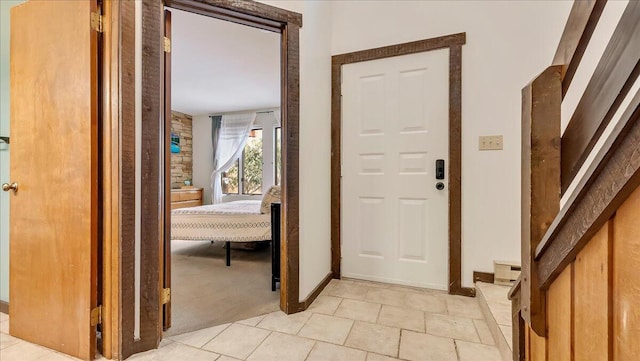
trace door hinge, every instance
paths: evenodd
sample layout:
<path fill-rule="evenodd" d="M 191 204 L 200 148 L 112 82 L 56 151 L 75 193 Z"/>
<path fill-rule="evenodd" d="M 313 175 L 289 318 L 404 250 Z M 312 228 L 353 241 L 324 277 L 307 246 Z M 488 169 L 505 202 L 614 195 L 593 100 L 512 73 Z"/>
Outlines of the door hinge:
<path fill-rule="evenodd" d="M 102 320 L 102 314 L 101 316 L 102 310 L 102 306 L 96 306 L 98 307 L 92 309 L 90 313 L 90 324 L 91 326 L 95 326 L 99 324 L 101 324 Z"/>
<path fill-rule="evenodd" d="M 171 52 L 171 39 L 167 38 L 169 37 L 164 37 L 164 52 L 169 53 Z"/>
<path fill-rule="evenodd" d="M 90 16 L 90 20 L 91 28 L 95 31 L 99 33 L 103 33 L 103 17 L 100 13 L 96 12 L 92 12 Z"/>
<path fill-rule="evenodd" d="M 170 302 L 171 298 L 171 289 L 169 288 L 163 288 L 161 298 L 162 304 L 166 304 Z"/>

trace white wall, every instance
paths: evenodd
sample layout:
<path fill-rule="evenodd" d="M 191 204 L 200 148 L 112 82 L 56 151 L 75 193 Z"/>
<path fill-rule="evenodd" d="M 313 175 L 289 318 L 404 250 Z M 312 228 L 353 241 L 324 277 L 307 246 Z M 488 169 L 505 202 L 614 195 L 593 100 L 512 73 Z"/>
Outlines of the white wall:
<path fill-rule="evenodd" d="M 9 0 L 0 1 L 0 135 L 5 136 L 9 136 L 10 117 L 9 112 L 9 75 L 10 25 L 9 21 L 10 17 L 10 8 L 24 1 Z M 0 192 L 0 301 L 9 302 L 9 194 L 5 192 Z M 9 165 L 9 153 L 10 147 L 3 143 L 0 146 L 0 183 L 10 182 Z"/>
<path fill-rule="evenodd" d="M 300 33 L 300 198 L 300 300 L 305 299 L 330 271 L 331 257 L 330 248 L 330 129 L 331 61 L 330 57 L 331 45 L 331 1 L 260 1 L 268 4 L 303 14 L 303 26 Z"/>
<path fill-rule="evenodd" d="M 467 33 L 467 44 L 463 46 L 462 87 L 462 143 L 463 159 L 462 186 L 463 208 L 462 212 L 463 232 L 463 286 L 472 286 L 472 271 L 493 272 L 493 260 L 520 260 L 520 147 L 521 89 L 537 74 L 550 65 L 572 4 L 567 1 L 337 1 L 333 3 L 332 55 L 462 32 Z M 504 135 L 504 151 L 478 151 L 478 135 Z"/>

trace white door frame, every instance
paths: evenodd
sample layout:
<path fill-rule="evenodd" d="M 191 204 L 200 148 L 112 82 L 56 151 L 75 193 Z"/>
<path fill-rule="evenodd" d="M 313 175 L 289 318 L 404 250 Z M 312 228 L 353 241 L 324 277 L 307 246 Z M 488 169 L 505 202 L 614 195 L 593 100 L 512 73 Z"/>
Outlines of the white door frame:
<path fill-rule="evenodd" d="M 462 45 L 466 44 L 466 32 L 434 38 L 332 56 L 332 142 L 331 175 L 331 196 L 332 262 L 332 273 L 334 278 L 340 279 L 341 255 L 341 176 L 342 104 L 341 99 L 342 65 L 448 48 L 450 53 L 449 60 L 449 165 L 448 169 L 449 199 L 449 293 L 474 297 L 476 289 L 462 287 L 461 226 L 461 88 Z"/>

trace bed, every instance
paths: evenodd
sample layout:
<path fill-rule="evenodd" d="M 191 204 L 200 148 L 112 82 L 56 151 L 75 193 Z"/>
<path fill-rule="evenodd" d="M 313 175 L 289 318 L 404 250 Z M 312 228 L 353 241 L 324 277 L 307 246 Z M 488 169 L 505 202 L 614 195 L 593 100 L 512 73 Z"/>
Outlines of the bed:
<path fill-rule="evenodd" d="M 247 200 L 176 209 L 171 211 L 171 239 L 180 240 L 221 241 L 226 242 L 226 264 L 230 267 L 230 242 L 244 243 L 248 242 L 267 241 L 271 240 L 271 203 L 280 202 L 280 186 L 274 186 L 267 191 L 261 201 L 255 200 Z"/>

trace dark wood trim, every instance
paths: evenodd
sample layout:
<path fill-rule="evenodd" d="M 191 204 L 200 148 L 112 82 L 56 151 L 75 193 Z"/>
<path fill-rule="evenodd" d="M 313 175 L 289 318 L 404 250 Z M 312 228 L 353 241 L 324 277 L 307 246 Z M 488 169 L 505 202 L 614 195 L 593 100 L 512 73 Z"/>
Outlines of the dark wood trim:
<path fill-rule="evenodd" d="M 550 66 L 522 90 L 522 135 L 521 212 L 521 266 L 522 316 L 536 334 L 542 337 L 546 335 L 546 294 L 540 290 L 537 274 L 537 264 L 533 260 L 536 248 L 559 210 L 560 198 L 560 167 L 561 101 L 562 97 L 561 82 L 561 65 Z"/>
<path fill-rule="evenodd" d="M 477 271 L 473 271 L 473 282 L 475 283 L 479 281 L 479 282 L 490 283 L 494 283 L 495 278 L 494 273 L 482 272 Z"/>
<path fill-rule="evenodd" d="M 463 46 L 466 42 L 466 33 L 459 33 L 455 34 L 422 40 L 370 49 L 340 54 L 332 56 L 332 64 L 337 64 L 341 65 L 360 62 L 380 59 L 397 56 L 424 52 L 434 50 L 448 48 L 455 46 Z"/>
<path fill-rule="evenodd" d="M 630 1 L 605 51 L 562 137 L 562 160 L 561 164 L 562 184 L 563 194 L 573 180 L 626 95 L 640 73 L 640 1 Z"/>
<path fill-rule="evenodd" d="M 466 40 L 466 34 L 455 34 L 453 38 L 459 40 L 450 47 L 449 80 L 449 293 L 451 294 L 475 297 L 475 288 L 468 288 L 462 287 L 462 190 L 461 184 L 462 178 L 462 106 L 461 102 L 462 86 L 462 46 L 459 42 Z"/>
<path fill-rule="evenodd" d="M 297 26 L 298 28 L 302 27 L 302 15 L 276 7 L 254 1 L 240 0 L 165 0 L 165 5 L 174 8 L 188 11 L 250 26 L 262 28 L 278 32 L 284 24 L 293 25 Z"/>
<path fill-rule="evenodd" d="M 120 122 L 121 126 L 120 147 L 120 198 L 120 223 L 121 231 L 120 235 L 121 275 L 120 326 L 121 330 L 119 343 L 121 348 L 120 356 L 124 359 L 137 351 L 133 346 L 134 316 L 134 296 L 135 248 L 135 164 L 136 155 L 135 148 L 135 10 L 133 2 L 124 1 L 119 3 L 121 27 L 119 28 L 121 45 L 118 62 L 120 66 L 120 84 L 131 84 L 131 86 L 120 86 Z"/>
<path fill-rule="evenodd" d="M 332 139 L 331 152 L 331 234 L 332 274 L 334 278 L 340 278 L 341 246 L 341 134 L 342 114 L 341 99 L 342 65 L 416 53 L 439 49 L 449 48 L 450 52 L 449 73 L 449 164 L 449 279 L 449 293 L 474 297 L 476 289 L 462 287 L 461 282 L 461 121 L 461 84 L 462 46 L 466 41 L 466 32 L 450 35 L 429 39 L 336 55 L 332 56 L 332 110 L 331 121 L 332 125 L 331 134 Z"/>
<path fill-rule="evenodd" d="M 5 301 L 1 301 L 0 299 L 0 312 L 8 315 L 9 313 L 9 303 Z"/>
<path fill-rule="evenodd" d="M 163 204 L 164 208 L 163 233 L 163 265 L 171 264 L 171 207 L 170 203 L 171 197 L 171 148 L 165 145 L 163 154 L 164 174 L 162 185 L 164 194 Z M 171 52 L 164 52 L 163 77 L 163 95 L 164 105 L 162 131 L 164 144 L 171 144 L 172 103 L 171 98 Z M 163 330 L 168 330 L 171 326 L 171 299 L 169 302 L 163 305 L 162 315 L 163 321 Z M 171 41 L 171 11 L 164 9 L 164 36 Z M 171 288 L 171 267 L 165 267 L 162 267 L 162 278 L 163 288 Z"/>
<path fill-rule="evenodd" d="M 283 187 L 282 191 L 283 207 L 281 227 L 284 231 L 281 236 L 281 308 L 287 315 L 303 310 L 299 301 L 299 118 L 299 27 L 294 24 L 287 24 L 282 31 L 282 95 L 281 99 L 282 121 L 282 158 L 283 170 L 282 181 Z"/>
<path fill-rule="evenodd" d="M 333 276 L 332 272 L 329 272 L 323 279 L 314 289 L 309 295 L 307 298 L 302 301 L 301 302 L 301 307 L 305 310 L 311 305 L 333 278 Z"/>
<path fill-rule="evenodd" d="M 157 347 L 162 336 L 162 308 L 160 296 L 162 286 L 161 263 L 163 259 L 163 225 L 164 221 L 163 162 L 162 152 L 164 148 L 162 119 L 163 105 L 161 94 L 162 82 L 164 75 L 162 38 L 164 33 L 163 4 L 159 1 L 146 1 L 142 3 L 142 101 L 140 105 L 142 109 L 141 176 L 141 197 L 140 232 L 140 336 L 137 340 L 133 338 L 134 282 L 135 196 L 135 109 L 131 109 L 130 132 L 123 129 L 122 138 L 130 144 L 130 152 L 133 157 L 130 160 L 131 178 L 126 178 L 123 171 L 123 184 L 129 183 L 132 198 L 128 200 L 127 207 L 123 204 L 123 219 L 125 210 L 131 218 L 131 226 L 130 233 L 123 233 L 122 237 L 130 238 L 130 248 L 122 253 L 123 258 L 130 258 L 129 269 L 123 271 L 123 290 L 130 298 L 127 304 L 123 303 L 123 328 L 126 321 L 129 329 L 123 329 L 122 351 L 124 359 L 132 354 Z M 129 52 L 131 64 L 123 61 L 123 71 L 131 75 L 130 82 L 124 80 L 122 84 L 135 85 L 134 65 L 135 47 L 125 49 L 123 45 L 121 52 Z M 122 86 L 123 91 L 131 92 L 131 98 L 135 100 L 134 87 Z M 134 33 L 135 17 L 131 22 L 131 28 L 123 31 Z M 131 320 L 125 319 L 125 312 L 130 314 Z M 135 45 L 135 38 L 129 43 Z M 123 186 L 123 192 L 128 186 Z M 128 11 L 123 11 L 124 16 Z"/>
<path fill-rule="evenodd" d="M 595 29 L 601 15 L 608 0 L 584 0 L 574 2 L 566 24 L 553 61 L 553 65 L 563 65 L 562 95 L 565 95 L 569 87 Z"/>
<path fill-rule="evenodd" d="M 332 57 L 332 62 L 331 115 L 331 217 L 331 270 L 334 279 L 341 279 L 341 158 L 341 129 L 342 121 L 341 98 L 342 70 L 342 64 L 334 57 Z"/>
<path fill-rule="evenodd" d="M 638 92 L 590 167 L 565 207 L 557 216 L 536 252 L 541 287 L 546 288 L 554 281 L 557 276 L 576 256 L 597 231 L 611 218 L 619 207 L 640 184 L 640 116 L 640 92 Z"/>

